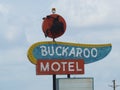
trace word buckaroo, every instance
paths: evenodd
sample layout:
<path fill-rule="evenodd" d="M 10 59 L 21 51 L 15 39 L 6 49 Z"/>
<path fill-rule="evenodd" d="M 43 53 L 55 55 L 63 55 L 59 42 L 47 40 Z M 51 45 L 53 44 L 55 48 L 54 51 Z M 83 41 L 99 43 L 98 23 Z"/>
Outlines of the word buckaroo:
<path fill-rule="evenodd" d="M 46 46 L 44 45 L 39 47 L 40 51 L 39 49 L 40 53 L 39 56 L 44 57 L 50 57 L 54 56 L 61 57 L 76 57 L 80 58 L 85 57 L 86 58 L 93 57 L 97 57 L 97 49 L 95 48 L 90 48 L 92 49 L 86 48 L 73 47 L 63 46 L 56 46 L 50 45 L 52 46 Z"/>

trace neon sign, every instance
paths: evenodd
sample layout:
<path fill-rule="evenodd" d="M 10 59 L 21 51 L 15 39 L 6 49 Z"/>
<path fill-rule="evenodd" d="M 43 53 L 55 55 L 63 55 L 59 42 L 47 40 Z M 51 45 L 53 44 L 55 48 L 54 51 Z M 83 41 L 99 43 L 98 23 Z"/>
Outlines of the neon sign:
<path fill-rule="evenodd" d="M 100 60 L 106 56 L 107 56 L 109 52 L 110 52 L 112 47 L 111 44 L 78 44 L 74 43 L 60 42 L 54 42 L 48 41 L 50 42 L 39 42 L 34 44 L 29 48 L 28 53 L 28 57 L 33 64 L 36 64 L 38 60 L 58 60 L 56 59 L 63 60 L 67 59 L 72 60 L 79 59 L 83 59 L 85 64 L 87 64 L 95 62 Z"/>

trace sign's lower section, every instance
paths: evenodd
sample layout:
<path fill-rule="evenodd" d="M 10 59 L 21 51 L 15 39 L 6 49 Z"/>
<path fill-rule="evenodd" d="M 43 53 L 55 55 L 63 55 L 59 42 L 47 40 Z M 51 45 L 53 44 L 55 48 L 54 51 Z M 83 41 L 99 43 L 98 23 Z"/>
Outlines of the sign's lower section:
<path fill-rule="evenodd" d="M 88 77 L 83 77 L 81 78 L 58 78 L 56 81 L 56 90 L 94 90 L 94 78 Z"/>
<path fill-rule="evenodd" d="M 39 75 L 45 75 L 60 74 L 84 74 L 84 60 L 38 60 L 36 66 L 36 74 Z"/>

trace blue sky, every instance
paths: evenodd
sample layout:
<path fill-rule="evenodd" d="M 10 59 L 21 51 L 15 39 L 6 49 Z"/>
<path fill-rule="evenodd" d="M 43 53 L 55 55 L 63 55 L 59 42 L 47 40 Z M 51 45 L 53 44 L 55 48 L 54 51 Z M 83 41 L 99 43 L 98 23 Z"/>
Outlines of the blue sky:
<path fill-rule="evenodd" d="M 85 74 L 83 75 L 71 75 L 71 77 L 94 77 L 95 89 L 96 90 L 112 90 L 112 88 L 107 86 L 112 84 L 112 80 L 115 79 L 116 83 L 120 85 L 120 72 L 119 70 L 120 66 L 120 62 L 119 58 L 120 54 L 119 52 L 120 50 L 119 46 L 120 46 L 120 5 L 120 1 L 118 0 L 61 0 L 26 0 L 19 0 L 21 1 L 13 0 L 0 0 L 0 90 L 49 90 L 47 89 L 52 90 L 52 76 L 36 76 L 35 67 L 32 63 L 30 63 L 27 57 L 27 51 L 28 49 L 33 43 L 41 41 L 49 41 L 52 39 L 46 38 L 45 38 L 41 28 L 42 20 L 43 17 L 49 14 L 51 14 L 51 8 L 54 7 L 57 9 L 57 13 L 64 17 L 67 23 L 67 29 L 65 33 L 62 37 L 55 39 L 58 41 L 79 43 L 94 44 L 102 44 L 111 43 L 112 45 L 112 50 L 110 54 L 102 60 L 94 63 L 85 65 Z M 61 76 L 58 75 L 57 78 L 63 77 L 67 77 L 65 75 Z M 120 88 L 119 86 L 118 89 Z"/>

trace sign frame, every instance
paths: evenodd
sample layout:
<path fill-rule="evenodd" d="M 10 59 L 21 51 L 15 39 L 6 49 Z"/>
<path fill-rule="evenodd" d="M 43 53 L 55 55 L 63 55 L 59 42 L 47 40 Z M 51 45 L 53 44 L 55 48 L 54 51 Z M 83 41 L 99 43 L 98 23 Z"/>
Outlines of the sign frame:
<path fill-rule="evenodd" d="M 94 78 L 92 77 L 83 77 L 81 78 L 57 78 L 56 81 L 56 90 L 94 90 Z"/>

